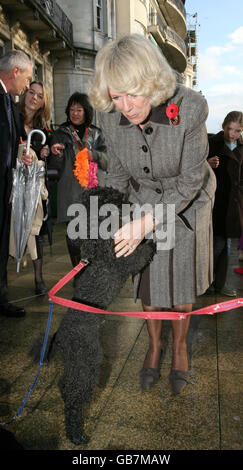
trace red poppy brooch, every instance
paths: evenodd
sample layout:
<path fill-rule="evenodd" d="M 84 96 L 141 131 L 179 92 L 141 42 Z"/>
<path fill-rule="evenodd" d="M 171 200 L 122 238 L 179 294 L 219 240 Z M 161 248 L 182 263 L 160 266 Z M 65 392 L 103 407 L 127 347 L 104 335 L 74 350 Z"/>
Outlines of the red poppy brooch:
<path fill-rule="evenodd" d="M 172 124 L 175 126 L 179 124 L 180 123 L 180 119 L 179 110 L 183 97 L 181 97 L 178 101 L 177 103 L 172 103 L 166 107 L 166 114 L 169 119 L 170 119 Z"/>

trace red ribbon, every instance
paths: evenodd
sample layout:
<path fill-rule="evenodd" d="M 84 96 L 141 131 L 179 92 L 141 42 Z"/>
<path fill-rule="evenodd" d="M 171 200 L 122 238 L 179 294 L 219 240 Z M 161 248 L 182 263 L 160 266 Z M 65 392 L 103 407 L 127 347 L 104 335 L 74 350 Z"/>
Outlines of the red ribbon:
<path fill-rule="evenodd" d="M 135 317 L 146 319 L 177 320 L 185 319 L 189 315 L 211 315 L 225 311 L 231 310 L 243 306 L 243 298 L 239 298 L 224 302 L 219 303 L 198 309 L 188 313 L 165 311 L 161 312 L 157 311 L 152 312 L 113 312 L 96 308 L 85 304 L 60 297 L 55 295 L 62 287 L 78 273 L 88 265 L 88 261 L 82 259 L 79 264 L 75 267 L 60 280 L 58 282 L 49 292 L 49 297 L 53 302 L 63 306 L 92 313 L 108 314 Z"/>

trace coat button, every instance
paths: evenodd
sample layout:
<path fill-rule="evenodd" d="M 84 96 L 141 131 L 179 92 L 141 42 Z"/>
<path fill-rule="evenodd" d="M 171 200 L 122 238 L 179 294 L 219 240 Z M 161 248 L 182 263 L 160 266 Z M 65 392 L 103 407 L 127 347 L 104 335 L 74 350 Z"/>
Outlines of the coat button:
<path fill-rule="evenodd" d="M 143 169 L 145 173 L 149 173 L 150 171 L 151 170 L 147 167 L 144 167 Z"/>
<path fill-rule="evenodd" d="M 144 145 L 143 144 L 142 149 L 145 153 L 148 152 L 148 149 L 146 145 Z"/>
<path fill-rule="evenodd" d="M 163 193 L 162 192 L 160 188 L 156 188 L 156 190 L 155 191 L 159 194 Z"/>
<path fill-rule="evenodd" d="M 145 133 L 149 135 L 153 133 L 153 128 L 151 127 L 149 127 L 145 129 Z"/>

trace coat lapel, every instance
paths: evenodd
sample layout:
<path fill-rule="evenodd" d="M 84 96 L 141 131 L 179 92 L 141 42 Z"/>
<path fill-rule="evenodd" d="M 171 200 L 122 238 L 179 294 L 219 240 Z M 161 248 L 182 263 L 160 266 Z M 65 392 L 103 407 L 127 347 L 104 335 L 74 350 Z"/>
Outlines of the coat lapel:
<path fill-rule="evenodd" d="M 4 87 L 3 89 L 1 82 L 0 85 L 0 92 L 2 100 L 5 117 L 5 120 L 8 125 L 9 138 L 11 134 L 11 129 L 10 129 L 8 116 L 6 106 L 5 98 L 4 96 L 6 92 L 5 93 Z"/>
<path fill-rule="evenodd" d="M 18 135 L 20 135 L 20 121 L 19 112 L 16 104 L 12 102 L 12 108 L 13 124 L 15 128 L 15 133 Z"/>
<path fill-rule="evenodd" d="M 239 148 L 241 147 L 241 144 L 238 144 L 238 147 L 233 150 L 235 151 L 230 150 L 230 148 L 226 145 L 224 141 L 223 132 L 221 131 L 218 136 L 217 143 L 218 152 L 219 154 L 221 153 L 227 157 L 236 161 L 239 162 L 239 157 L 238 159 L 236 153 L 239 154 L 240 154 Z"/>

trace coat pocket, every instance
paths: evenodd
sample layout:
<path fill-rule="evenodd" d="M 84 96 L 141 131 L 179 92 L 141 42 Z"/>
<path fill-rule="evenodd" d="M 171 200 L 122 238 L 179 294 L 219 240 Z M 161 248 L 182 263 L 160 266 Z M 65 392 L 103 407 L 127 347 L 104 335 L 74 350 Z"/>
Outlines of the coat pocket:
<path fill-rule="evenodd" d="M 182 214 L 178 214 L 178 216 L 181 220 L 186 228 L 192 231 L 193 231 L 193 229 L 187 218 Z"/>
<path fill-rule="evenodd" d="M 140 188 L 140 184 L 132 177 L 130 179 L 130 183 L 133 188 L 135 191 L 136 192 L 138 192 Z"/>

